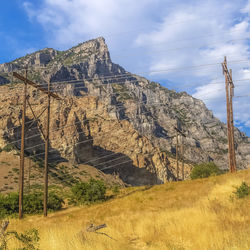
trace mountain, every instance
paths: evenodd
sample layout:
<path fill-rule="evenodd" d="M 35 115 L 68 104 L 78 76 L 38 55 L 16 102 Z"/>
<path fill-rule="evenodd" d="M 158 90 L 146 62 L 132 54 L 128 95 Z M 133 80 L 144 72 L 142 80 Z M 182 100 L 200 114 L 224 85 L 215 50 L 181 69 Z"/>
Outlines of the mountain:
<path fill-rule="evenodd" d="M 59 102 L 53 99 L 51 110 L 52 114 L 51 129 L 51 147 L 50 160 L 69 161 L 80 163 L 87 163 L 105 172 L 118 174 L 124 182 L 135 185 L 161 183 L 167 180 L 176 180 L 176 164 L 172 162 L 175 155 L 176 134 L 175 127 L 177 123 L 185 134 L 184 142 L 185 178 L 187 178 L 192 164 L 207 161 L 213 161 L 223 169 L 227 169 L 227 134 L 226 125 L 216 118 L 203 102 L 183 92 L 178 93 L 137 75 L 128 72 L 120 66 L 112 62 L 104 38 L 98 38 L 80 44 L 66 51 L 59 51 L 47 48 L 18 59 L 12 62 L 0 65 L 0 75 L 1 90 L 13 95 L 0 96 L 1 103 L 0 146 L 4 147 L 8 142 L 14 142 L 20 139 L 20 106 L 22 102 L 22 93 L 18 90 L 23 85 L 17 80 L 13 80 L 10 71 L 24 72 L 21 70 L 28 66 L 28 78 L 44 86 L 50 81 L 52 90 L 58 93 L 64 100 Z M 235 127 L 236 156 L 238 168 L 246 168 L 250 161 L 250 139 Z M 42 136 L 38 128 L 38 123 L 34 123 L 32 128 L 27 132 L 26 148 L 27 154 L 34 154 L 43 153 L 44 148 Z M 33 89 L 29 87 L 30 99 L 36 112 L 42 111 L 47 99 Z M 28 110 L 27 119 L 32 120 L 32 114 Z M 39 119 L 44 127 L 45 116 Z M 15 142 L 15 146 L 20 149 L 20 142 Z M 33 136 L 39 134 L 39 138 Z"/>

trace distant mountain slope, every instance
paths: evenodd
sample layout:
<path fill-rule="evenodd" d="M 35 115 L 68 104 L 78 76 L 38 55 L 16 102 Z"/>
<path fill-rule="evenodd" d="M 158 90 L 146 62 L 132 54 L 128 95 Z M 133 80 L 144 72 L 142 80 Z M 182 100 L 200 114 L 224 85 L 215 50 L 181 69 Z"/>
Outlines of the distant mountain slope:
<path fill-rule="evenodd" d="M 80 116 L 79 120 L 83 122 L 85 111 L 79 115 L 77 110 L 81 108 L 81 102 L 85 103 L 85 96 L 95 96 L 98 104 L 103 106 L 107 115 L 105 119 L 114 119 L 118 124 L 123 120 L 129 123 L 138 134 L 149 141 L 156 152 L 161 152 L 167 155 L 175 155 L 175 132 L 174 127 L 178 118 L 186 137 L 184 144 L 184 155 L 186 162 L 196 163 L 206 161 L 213 161 L 222 168 L 227 168 L 227 139 L 226 126 L 209 111 L 201 100 L 196 99 L 184 92 L 178 93 L 163 87 L 159 84 L 128 72 L 118 65 L 112 63 L 107 46 L 103 38 L 98 38 L 86 42 L 62 52 L 51 49 L 44 49 L 11 62 L 0 65 L 1 79 L 7 82 L 12 80 L 10 72 L 14 70 L 19 71 L 27 65 L 29 66 L 29 78 L 41 84 L 51 81 L 53 90 L 67 97 L 68 105 L 73 97 L 68 113 L 75 106 L 75 117 Z M 250 162 L 250 138 L 235 128 L 235 137 L 237 152 L 237 164 L 239 168 L 245 168 Z M 137 166 L 144 167 L 154 173 L 158 171 L 156 165 L 147 160 L 142 165 L 137 162 Z M 160 179 L 168 178 L 172 175 L 176 175 L 176 170 L 171 170 L 167 167 L 163 172 L 170 174 L 162 174 Z M 13 124 L 17 122 L 17 114 L 11 113 L 10 120 L 15 116 Z M 74 159 L 82 163 L 83 159 L 75 154 Z M 132 154 L 125 153 L 124 149 L 119 152 L 123 153 L 134 160 Z M 62 118 L 57 118 L 59 124 L 64 124 Z M 4 130 L 7 123 L 3 123 L 2 129 Z M 121 136 L 130 136 L 125 133 Z M 147 159 L 151 157 L 148 152 Z M 8 140 L 14 139 L 7 136 Z M 128 143 L 125 148 L 130 148 Z M 84 149 L 80 153 L 84 155 Z M 110 131 L 111 137 L 113 131 Z M 73 143 L 68 141 L 69 145 Z"/>

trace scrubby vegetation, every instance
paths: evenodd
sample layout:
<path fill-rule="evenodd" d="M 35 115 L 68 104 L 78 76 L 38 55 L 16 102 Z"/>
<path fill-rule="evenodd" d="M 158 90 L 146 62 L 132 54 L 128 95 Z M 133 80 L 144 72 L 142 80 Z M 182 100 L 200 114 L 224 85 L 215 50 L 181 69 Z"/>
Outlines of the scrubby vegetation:
<path fill-rule="evenodd" d="M 0 243 L 0 250 L 6 250 L 10 249 L 9 246 L 9 241 L 11 241 L 15 240 L 21 247 L 14 249 L 25 250 L 34 250 L 38 249 L 38 243 L 40 239 L 39 234 L 37 229 L 33 228 L 22 233 L 18 233 L 17 231 L 9 231 L 7 230 L 9 223 L 9 221 L 3 221 L 0 225 L 1 226 Z"/>
<path fill-rule="evenodd" d="M 13 150 L 14 148 L 14 146 L 12 144 L 8 144 L 2 148 L 2 151 L 9 152 Z"/>
<path fill-rule="evenodd" d="M 190 175 L 191 179 L 206 178 L 210 176 L 214 176 L 217 175 L 222 174 L 222 172 L 217 165 L 214 164 L 216 163 L 210 162 L 206 163 L 204 163 L 196 165 L 193 168 Z"/>
<path fill-rule="evenodd" d="M 247 183 L 243 181 L 240 186 L 236 187 L 236 191 L 233 193 L 235 194 L 237 198 L 240 198 L 238 199 L 244 198 L 250 194 L 250 185 L 249 187 Z"/>
<path fill-rule="evenodd" d="M 1 194 L 0 195 L 0 218 L 2 218 L 10 216 L 15 216 L 18 212 L 19 202 L 19 198 L 18 193 L 12 193 L 8 194 L 5 195 Z M 34 214 L 41 213 L 43 209 L 43 194 L 39 192 L 35 193 L 33 193 L 24 195 L 23 205 L 24 213 L 27 214 Z M 61 209 L 64 202 L 63 199 L 54 193 L 49 193 L 48 202 L 48 210 L 51 211 L 56 211 Z"/>
<path fill-rule="evenodd" d="M 100 180 L 90 179 L 89 182 L 80 182 L 73 186 L 71 190 L 72 194 L 70 201 L 73 204 L 85 204 L 92 203 L 97 201 L 101 201 L 105 200 L 105 196 L 107 188 L 103 181 Z"/>

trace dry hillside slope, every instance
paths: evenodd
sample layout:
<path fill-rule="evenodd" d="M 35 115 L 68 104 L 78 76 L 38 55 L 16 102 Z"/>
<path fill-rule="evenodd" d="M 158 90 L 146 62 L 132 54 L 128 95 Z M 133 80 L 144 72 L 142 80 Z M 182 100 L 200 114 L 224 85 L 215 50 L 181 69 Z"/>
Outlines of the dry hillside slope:
<path fill-rule="evenodd" d="M 189 250 L 198 249 L 211 250 L 232 249 L 243 250 L 250 249 L 250 215 L 249 211 L 250 201 L 250 196 L 243 199 L 237 199 L 232 196 L 236 186 L 240 185 L 244 181 L 250 185 L 250 170 L 244 170 L 234 174 L 227 174 L 210 178 L 176 183 L 168 183 L 156 186 L 123 188 L 117 197 L 104 203 L 88 206 L 70 208 L 50 215 L 45 219 L 41 216 L 26 217 L 23 221 L 11 220 L 10 228 L 20 231 L 34 227 L 38 228 L 41 236 L 40 249 L 62 250 L 73 249 L 119 249 L 123 250 L 132 249 L 157 249 L 182 249 Z M 99 231 L 107 234 L 86 233 L 86 227 L 92 223 L 96 225 L 107 223 L 107 228 Z M 13 241 L 12 246 L 18 247 Z"/>

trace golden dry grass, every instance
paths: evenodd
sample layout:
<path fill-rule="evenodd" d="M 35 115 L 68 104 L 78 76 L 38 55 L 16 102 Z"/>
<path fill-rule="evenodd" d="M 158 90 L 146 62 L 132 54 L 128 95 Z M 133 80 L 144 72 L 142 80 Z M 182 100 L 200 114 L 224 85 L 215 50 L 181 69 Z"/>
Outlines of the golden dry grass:
<path fill-rule="evenodd" d="M 240 185 L 243 180 L 250 184 L 250 170 L 243 170 L 234 175 L 230 174 L 199 180 L 176 183 L 169 183 L 150 188 L 142 187 L 123 189 L 118 197 L 105 203 L 88 206 L 70 208 L 50 215 L 45 219 L 41 216 L 26 217 L 23 221 L 12 220 L 9 229 L 14 229 L 20 232 L 33 227 L 39 229 L 40 237 L 40 249 L 57 250 L 80 249 L 93 250 L 111 249 L 115 250 L 146 249 L 192 249 L 203 250 L 250 249 L 250 197 L 238 200 L 230 198 L 236 186 Z M 100 230 L 115 239 L 115 241 L 102 234 L 90 233 L 86 232 L 86 226 L 91 223 L 98 224 L 107 223 L 107 228 Z M 13 241 L 11 247 L 17 247 Z"/>

